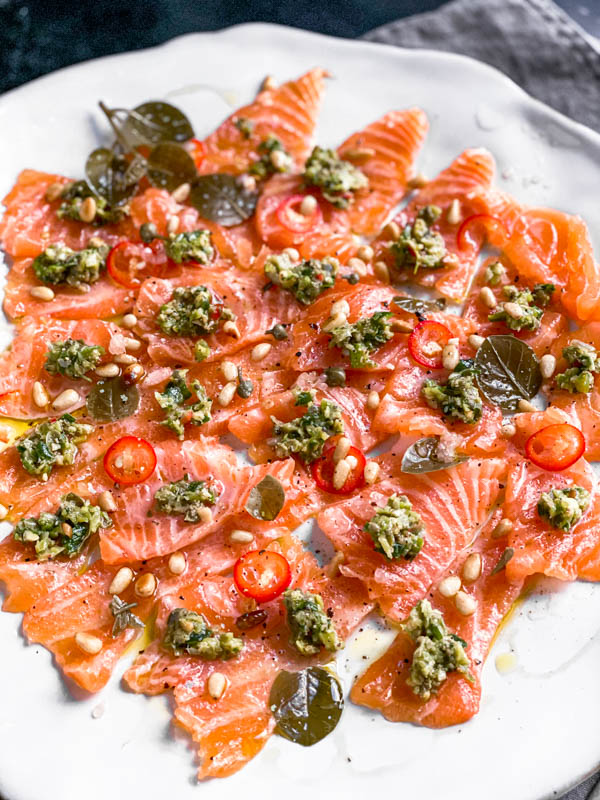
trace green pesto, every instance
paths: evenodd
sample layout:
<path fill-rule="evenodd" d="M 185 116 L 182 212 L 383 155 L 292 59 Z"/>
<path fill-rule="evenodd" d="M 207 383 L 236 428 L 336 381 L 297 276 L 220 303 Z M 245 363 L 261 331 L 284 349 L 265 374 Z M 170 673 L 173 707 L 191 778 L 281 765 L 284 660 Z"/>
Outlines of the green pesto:
<path fill-rule="evenodd" d="M 212 400 L 207 397 L 205 390 L 198 380 L 193 381 L 190 389 L 186 381 L 187 370 L 175 370 L 162 392 L 155 392 L 155 398 L 158 404 L 165 412 L 165 420 L 161 423 L 170 429 L 183 441 L 185 433 L 184 428 L 185 424 L 202 425 L 211 419 Z M 195 402 L 187 405 L 184 404 L 195 394 L 197 398 Z"/>
<path fill-rule="evenodd" d="M 183 516 L 185 522 L 198 523 L 201 518 L 200 509 L 215 504 L 218 496 L 214 489 L 208 487 L 204 481 L 190 481 L 186 474 L 181 480 L 164 485 L 155 492 L 155 502 L 159 511 L 166 514 Z"/>
<path fill-rule="evenodd" d="M 73 464 L 78 451 L 77 445 L 85 441 L 93 429 L 91 425 L 78 423 L 72 415 L 64 414 L 58 420 L 42 422 L 17 441 L 16 448 L 24 468 L 30 474 L 42 476 L 43 480 L 49 475 L 55 465 L 60 466 Z"/>
<path fill-rule="evenodd" d="M 494 262 L 487 267 L 484 274 L 484 280 L 488 285 L 495 286 L 499 284 L 506 271 L 505 267 L 499 262 Z"/>
<path fill-rule="evenodd" d="M 104 347 L 97 345 L 88 345 L 82 340 L 69 339 L 62 341 L 53 342 L 46 354 L 46 361 L 44 366 L 47 372 L 54 374 L 58 374 L 75 379 L 83 378 L 90 380 L 86 375 L 97 367 L 105 352 Z"/>
<path fill-rule="evenodd" d="M 211 262 L 214 256 L 215 252 L 211 239 L 211 234 L 210 230 L 201 229 L 192 231 L 173 234 L 164 239 L 166 253 L 169 258 L 176 263 L 180 264 L 186 262 L 194 262 L 205 265 Z"/>
<path fill-rule="evenodd" d="M 487 316 L 491 322 L 502 321 L 510 330 L 525 330 L 536 331 L 540 326 L 544 311 L 544 307 L 548 305 L 555 288 L 553 284 L 536 284 L 533 289 L 520 289 L 513 285 L 506 285 L 502 289 L 506 302 L 514 303 L 520 307 L 522 315 L 516 318 L 507 313 L 503 303 L 499 305 L 498 310 L 494 311 Z"/>
<path fill-rule="evenodd" d="M 61 503 L 56 513 L 44 512 L 37 517 L 31 517 L 20 520 L 15 527 L 13 535 L 15 540 L 34 546 L 36 557 L 40 562 L 55 558 L 62 553 L 71 558 L 78 554 L 91 536 L 100 530 L 112 526 L 112 519 L 99 507 L 73 493 L 69 493 L 61 498 Z"/>
<path fill-rule="evenodd" d="M 341 643 L 330 616 L 325 611 L 321 595 L 303 591 L 299 589 L 288 589 L 283 596 L 283 601 L 287 614 L 287 620 L 291 635 L 291 642 L 302 655 L 308 656 L 318 654 L 322 647 L 333 652 L 341 647 Z"/>
<path fill-rule="evenodd" d="M 375 352 L 395 336 L 390 325 L 391 312 L 377 311 L 372 316 L 353 323 L 346 322 L 334 328 L 328 332 L 330 337 L 329 347 L 336 347 L 350 360 L 351 368 L 363 368 L 376 366 L 375 362 L 370 358 L 370 354 Z"/>
<path fill-rule="evenodd" d="M 408 560 L 414 559 L 422 549 L 424 542 L 423 536 L 424 528 L 420 515 L 413 510 L 412 505 L 405 495 L 394 494 L 387 501 L 386 505 L 378 508 L 375 514 L 365 525 L 365 530 L 373 540 L 375 550 L 381 553 L 389 560 L 404 558 Z"/>
<path fill-rule="evenodd" d="M 297 389 L 294 390 L 295 400 L 294 406 L 308 406 L 315 401 L 315 397 L 313 390 L 303 390 Z"/>
<path fill-rule="evenodd" d="M 302 305 L 308 305 L 315 301 L 325 290 L 334 286 L 339 267 L 338 261 L 333 258 L 320 260 L 314 259 L 304 260 L 294 264 L 287 253 L 283 253 L 276 255 L 271 255 L 266 260 L 264 268 L 265 275 L 269 281 L 291 293 Z"/>
<path fill-rule="evenodd" d="M 210 347 L 206 341 L 200 338 L 194 345 L 194 358 L 196 362 L 201 362 L 205 360 L 209 357 L 211 351 Z"/>
<path fill-rule="evenodd" d="M 415 694 L 425 701 L 435 694 L 446 679 L 449 673 L 457 671 L 463 674 L 467 679 L 472 680 L 469 670 L 469 660 L 466 653 L 466 642 L 449 631 L 440 612 L 432 608 L 428 600 L 423 599 L 413 608 L 403 629 L 416 643 L 407 683 Z"/>
<path fill-rule="evenodd" d="M 91 224 L 99 227 L 105 225 L 119 222 L 129 215 L 129 205 L 110 206 L 104 198 L 94 193 L 85 181 L 78 181 L 66 186 L 61 195 L 61 203 L 56 213 L 59 218 L 67 218 L 81 221 L 80 211 L 83 200 L 89 197 L 94 198 L 96 205 L 96 215 Z"/>
<path fill-rule="evenodd" d="M 75 251 L 61 244 L 53 244 L 47 248 L 33 260 L 32 267 L 37 279 L 42 283 L 55 285 L 64 284 L 78 288 L 88 286 L 98 281 L 106 267 L 106 260 L 109 250 L 109 245 L 91 246 L 79 251 Z"/>
<path fill-rule="evenodd" d="M 248 118 L 242 117 L 238 117 L 235 122 L 235 126 L 240 132 L 245 139 L 249 139 L 252 135 L 254 128 L 254 122 Z"/>
<path fill-rule="evenodd" d="M 446 384 L 441 384 L 432 379 L 425 379 L 421 392 L 430 407 L 441 410 L 444 416 L 453 417 L 469 424 L 475 424 L 481 417 L 483 407 L 479 391 L 475 382 L 476 370 L 471 359 L 462 359 L 449 375 Z"/>
<path fill-rule="evenodd" d="M 273 430 L 274 437 L 268 442 L 273 446 L 278 457 L 283 458 L 296 454 L 304 463 L 310 463 L 321 456 L 326 441 L 332 436 L 343 433 L 344 427 L 340 408 L 334 402 L 324 399 L 318 404 L 311 401 L 304 415 L 288 422 L 282 422 L 272 416 Z"/>
<path fill-rule="evenodd" d="M 274 173 L 284 173 L 290 171 L 293 165 L 293 159 L 277 137 L 270 135 L 260 143 L 257 148 L 259 159 L 253 162 L 248 169 L 249 174 L 253 175 L 260 178 L 265 178 Z"/>
<path fill-rule="evenodd" d="M 164 333 L 171 336 L 194 336 L 213 333 L 217 330 L 221 321 L 227 319 L 233 319 L 234 315 L 229 309 L 225 308 L 219 313 L 213 303 L 213 296 L 207 287 L 200 285 L 191 287 L 179 287 L 175 289 L 171 298 L 168 302 L 161 306 L 157 318 L 157 324 Z"/>
<path fill-rule="evenodd" d="M 541 494 L 537 506 L 540 517 L 547 520 L 551 526 L 567 533 L 579 520 L 590 503 L 590 495 L 587 490 L 577 485 L 573 485 L 562 489 L 553 488 Z"/>
<path fill-rule="evenodd" d="M 563 349 L 562 354 L 569 367 L 562 373 L 556 375 L 556 385 L 561 389 L 573 393 L 589 393 L 594 387 L 594 373 L 600 373 L 600 353 L 591 345 L 574 339 L 571 344 Z"/>
<path fill-rule="evenodd" d="M 351 163 L 338 157 L 334 150 L 323 148 L 316 145 L 306 162 L 303 176 L 306 183 L 320 188 L 324 197 L 337 208 L 344 209 L 348 208 L 355 192 L 368 186 L 368 180 L 364 173 Z"/>
<path fill-rule="evenodd" d="M 196 612 L 183 608 L 176 608 L 170 613 L 165 634 L 162 645 L 176 656 L 190 655 L 197 656 L 205 660 L 228 660 L 238 655 L 243 648 L 243 641 L 231 632 L 218 633 L 209 628 L 205 619 Z"/>
<path fill-rule="evenodd" d="M 399 237 L 390 247 L 390 251 L 395 261 L 395 267 L 399 270 L 412 270 L 415 275 L 419 269 L 439 269 L 445 266 L 444 262 L 447 252 L 444 239 L 441 234 L 432 229 L 433 224 L 438 220 L 441 214 L 441 209 L 433 205 L 428 205 L 419 210 L 413 223 L 405 226 Z"/>

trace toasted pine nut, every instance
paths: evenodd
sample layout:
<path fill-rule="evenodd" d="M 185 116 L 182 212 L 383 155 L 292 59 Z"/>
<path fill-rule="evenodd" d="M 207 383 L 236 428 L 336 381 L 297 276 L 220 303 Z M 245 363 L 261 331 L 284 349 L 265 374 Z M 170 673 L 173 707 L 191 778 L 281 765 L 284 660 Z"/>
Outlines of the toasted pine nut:
<path fill-rule="evenodd" d="M 157 580 L 153 573 L 149 572 L 139 576 L 135 583 L 135 594 L 141 597 L 149 597 L 153 595 L 157 587 Z"/>
<path fill-rule="evenodd" d="M 47 406 L 49 401 L 49 397 L 47 392 L 41 382 L 37 381 L 33 383 L 32 392 L 32 396 L 34 404 L 39 408 L 43 408 Z"/>
<path fill-rule="evenodd" d="M 426 177 L 423 173 L 419 173 L 407 182 L 407 187 L 412 190 L 413 189 L 418 189 L 422 188 L 427 185 L 428 181 Z"/>
<path fill-rule="evenodd" d="M 412 324 L 406 321 L 399 319 L 391 319 L 390 322 L 390 326 L 393 331 L 403 333 L 411 333 L 413 329 Z"/>
<path fill-rule="evenodd" d="M 480 553 L 471 553 L 464 562 L 462 573 L 463 580 L 467 582 L 474 582 L 480 577 L 482 568 L 482 561 Z"/>
<path fill-rule="evenodd" d="M 352 445 L 351 441 L 347 437 L 343 436 L 338 440 L 333 455 L 333 461 L 337 464 L 338 462 L 346 457 Z"/>
<path fill-rule="evenodd" d="M 554 355 L 550 354 L 545 354 L 540 360 L 540 371 L 544 379 L 550 379 L 554 373 L 556 366 L 556 359 Z"/>
<path fill-rule="evenodd" d="M 209 507 L 204 506 L 198 510 L 199 521 L 202 523 L 207 524 L 213 521 L 213 513 Z"/>
<path fill-rule="evenodd" d="M 490 287 L 485 286 L 480 289 L 479 296 L 481 300 L 487 307 L 491 309 L 495 308 L 497 304 L 496 299 L 493 292 Z"/>
<path fill-rule="evenodd" d="M 233 530 L 230 535 L 229 538 L 231 542 L 249 544 L 254 540 L 254 535 L 250 532 L 242 530 Z"/>
<path fill-rule="evenodd" d="M 377 409 L 380 403 L 380 397 L 379 393 L 375 390 L 371 390 L 367 397 L 366 405 L 368 409 L 373 410 Z"/>
<path fill-rule="evenodd" d="M 369 262 L 373 259 L 374 255 L 374 251 L 372 247 L 368 245 L 362 245 L 357 251 L 357 257 L 365 262 Z"/>
<path fill-rule="evenodd" d="M 275 150 L 270 153 L 269 158 L 273 166 L 278 170 L 285 170 L 290 167 L 291 163 L 289 156 L 282 150 Z"/>
<path fill-rule="evenodd" d="M 229 405 L 233 399 L 237 388 L 237 385 L 235 381 L 231 381 L 226 384 L 221 390 L 217 397 L 217 401 L 221 407 L 225 407 Z"/>
<path fill-rule="evenodd" d="M 140 340 L 134 338 L 126 337 L 124 339 L 124 345 L 126 350 L 136 352 L 141 348 L 142 344 Z"/>
<path fill-rule="evenodd" d="M 103 644 L 101 639 L 91 634 L 83 632 L 79 632 L 75 634 L 75 642 L 82 651 L 90 655 L 96 655 L 102 650 Z"/>
<path fill-rule="evenodd" d="M 315 197 L 311 195 L 306 195 L 303 199 L 300 204 L 299 210 L 302 215 L 307 216 L 311 216 L 315 213 L 317 206 L 317 201 Z"/>
<path fill-rule="evenodd" d="M 258 362 L 264 359 L 272 349 L 272 345 L 268 342 L 264 342 L 257 345 L 252 349 L 251 354 L 251 359 L 256 362 Z"/>
<path fill-rule="evenodd" d="M 122 322 L 122 326 L 126 328 L 131 329 L 135 327 L 138 321 L 136 316 L 132 313 L 127 313 L 129 314 L 124 315 Z"/>
<path fill-rule="evenodd" d="M 124 353 L 115 355 L 113 359 L 115 363 L 123 365 L 129 365 L 137 362 L 137 358 L 130 354 Z"/>
<path fill-rule="evenodd" d="M 173 200 L 178 203 L 184 203 L 188 198 L 190 194 L 191 189 L 191 185 L 187 182 L 180 185 L 171 193 Z"/>
<path fill-rule="evenodd" d="M 522 307 L 518 304 L 513 302 L 504 302 L 503 307 L 504 311 L 511 317 L 515 319 L 519 319 L 523 316 L 524 312 Z"/>
<path fill-rule="evenodd" d="M 120 373 L 120 369 L 118 365 L 114 363 L 107 363 L 96 368 L 95 372 L 99 376 L 108 378 L 112 377 L 116 377 Z"/>
<path fill-rule="evenodd" d="M 461 579 L 457 576 L 452 575 L 445 578 L 438 584 L 438 590 L 442 596 L 447 598 L 454 597 L 461 588 Z"/>
<path fill-rule="evenodd" d="M 485 337 L 475 334 L 471 334 L 468 338 L 469 345 L 475 349 L 479 349 L 485 340 Z"/>
<path fill-rule="evenodd" d="M 530 412 L 534 412 L 538 410 L 531 402 L 523 398 L 521 398 L 518 403 L 518 410 L 525 413 Z"/>
<path fill-rule="evenodd" d="M 117 505 L 115 500 L 112 494 L 108 489 L 99 495 L 98 500 L 98 504 L 102 510 L 108 513 L 111 513 L 117 510 Z"/>
<path fill-rule="evenodd" d="M 224 333 L 234 338 L 239 339 L 241 334 L 236 323 L 232 320 L 228 320 L 224 322 L 222 329 Z"/>
<path fill-rule="evenodd" d="M 63 410 L 74 405 L 81 400 L 80 396 L 76 390 L 68 389 L 62 392 L 56 397 L 52 403 L 52 408 L 57 411 Z"/>
<path fill-rule="evenodd" d="M 71 538 L 71 537 L 73 533 L 73 528 L 69 523 L 65 522 L 64 521 L 61 525 L 61 530 L 64 536 L 68 537 L 66 538 Z"/>
<path fill-rule="evenodd" d="M 96 200 L 92 197 L 88 197 L 83 200 L 79 209 L 79 216 L 81 220 L 86 223 L 91 223 L 95 219 L 97 208 Z"/>
<path fill-rule="evenodd" d="M 380 469 L 379 464 L 375 461 L 368 461 L 365 467 L 364 472 L 364 476 L 365 482 L 369 485 L 374 484 L 377 480 L 379 475 Z"/>
<path fill-rule="evenodd" d="M 261 85 L 261 91 L 265 91 L 274 89 L 277 85 L 273 77 L 268 74 L 264 79 Z"/>
<path fill-rule="evenodd" d="M 513 438 L 516 434 L 516 426 L 511 422 L 506 422 L 501 425 L 501 433 L 503 437 L 508 438 Z"/>
<path fill-rule="evenodd" d="M 477 610 L 477 603 L 474 597 L 463 591 L 459 591 L 454 598 L 455 605 L 460 614 L 464 616 L 470 616 Z"/>
<path fill-rule="evenodd" d="M 35 286 L 30 289 L 30 295 L 35 299 L 45 302 L 49 302 L 54 299 L 55 295 L 54 291 L 50 287 L 44 286 Z"/>
<path fill-rule="evenodd" d="M 171 554 L 169 558 L 168 565 L 169 570 L 172 574 L 177 575 L 181 575 L 185 571 L 187 563 L 184 553 L 178 551 Z"/>
<path fill-rule="evenodd" d="M 134 574 L 131 568 L 125 566 L 120 568 L 114 576 L 109 588 L 109 593 L 113 595 L 122 593 L 127 589 L 133 580 Z"/>
<path fill-rule="evenodd" d="M 373 271 L 375 276 L 380 280 L 385 283 L 390 283 L 390 273 L 387 264 L 383 261 L 380 260 L 375 262 L 373 266 Z"/>
<path fill-rule="evenodd" d="M 365 277 L 367 273 L 367 270 L 365 262 L 362 259 L 355 257 L 349 259 L 347 266 L 361 277 Z"/>
<path fill-rule="evenodd" d="M 50 203 L 51 203 L 58 199 L 62 193 L 64 188 L 63 184 L 58 182 L 54 182 L 47 187 L 45 194 L 45 200 Z"/>
<path fill-rule="evenodd" d="M 322 327 L 322 332 L 328 332 L 346 323 L 348 318 L 342 314 L 336 314 L 328 319 Z"/>
<path fill-rule="evenodd" d="M 290 247 L 283 250 L 283 253 L 287 255 L 292 261 L 298 261 L 300 258 L 300 254 L 297 249 Z"/>
<path fill-rule="evenodd" d="M 452 202 L 448 210 L 447 215 L 447 220 L 450 225 L 458 225 L 462 220 L 462 211 L 460 202 L 456 197 Z"/>
<path fill-rule="evenodd" d="M 354 163 L 361 164 L 365 163 L 376 154 L 375 150 L 372 148 L 365 147 L 363 148 L 351 148 L 346 150 L 341 154 L 343 159 L 348 160 Z"/>
<path fill-rule="evenodd" d="M 123 371 L 123 380 L 129 384 L 135 384 L 142 380 L 146 373 L 142 365 L 136 362 L 125 367 Z"/>
<path fill-rule="evenodd" d="M 458 347 L 454 344 L 448 344 L 443 348 L 442 355 L 442 361 L 444 368 L 450 371 L 454 370 L 460 359 Z"/>
<path fill-rule="evenodd" d="M 167 234 L 174 234 L 178 231 L 180 221 L 178 216 L 174 215 L 169 217 L 167 224 Z"/>
<path fill-rule="evenodd" d="M 393 221 L 391 221 L 384 227 L 383 232 L 383 236 L 387 239 L 396 240 L 400 235 L 400 229 L 397 223 Z"/>
<path fill-rule="evenodd" d="M 491 534 L 493 539 L 497 539 L 502 538 L 512 531 L 513 527 L 513 523 L 510 519 L 506 518 L 502 518 L 493 530 Z"/>
<path fill-rule="evenodd" d="M 226 381 L 235 381 L 237 378 L 237 367 L 233 362 L 229 361 L 223 361 L 221 365 L 221 371 Z"/>
<path fill-rule="evenodd" d="M 0 521 L 5 519 L 8 515 L 9 511 L 7 507 L 2 504 L 0 504 Z"/>
<path fill-rule="evenodd" d="M 333 485 L 335 489 L 341 489 L 347 481 L 351 471 L 351 467 L 347 460 L 348 459 L 342 459 L 337 464 L 334 470 L 333 479 Z"/>
<path fill-rule="evenodd" d="M 346 317 L 350 314 L 350 307 L 348 301 L 344 299 L 342 299 L 333 303 L 331 307 L 330 316 L 333 317 L 337 315 L 342 315 Z"/>
<path fill-rule="evenodd" d="M 222 673 L 218 672 L 213 672 L 210 676 L 207 683 L 208 694 L 214 699 L 217 700 L 222 696 L 226 688 L 227 682 L 226 676 Z"/>

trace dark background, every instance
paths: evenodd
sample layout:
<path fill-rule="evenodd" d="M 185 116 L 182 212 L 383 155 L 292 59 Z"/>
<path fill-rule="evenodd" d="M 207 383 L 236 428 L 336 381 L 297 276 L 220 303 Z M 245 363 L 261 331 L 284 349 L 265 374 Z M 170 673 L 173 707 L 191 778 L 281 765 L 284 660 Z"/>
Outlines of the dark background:
<path fill-rule="evenodd" d="M 440 0 L 259 0 L 110 0 L 0 0 L 0 93 L 65 65 L 99 56 L 151 46 L 183 33 L 218 29 L 241 22 L 266 21 L 289 25 L 343 37 L 357 37 L 378 26 L 401 17 L 434 9 L 445 4 Z M 600 34 L 600 0 L 558 0 L 560 5 L 591 33 Z"/>

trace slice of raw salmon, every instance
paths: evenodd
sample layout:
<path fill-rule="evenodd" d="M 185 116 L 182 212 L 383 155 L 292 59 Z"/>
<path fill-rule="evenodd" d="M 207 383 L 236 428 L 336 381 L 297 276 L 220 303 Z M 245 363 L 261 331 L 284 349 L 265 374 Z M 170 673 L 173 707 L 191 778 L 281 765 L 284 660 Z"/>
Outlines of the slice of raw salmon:
<path fill-rule="evenodd" d="M 377 602 L 383 613 L 395 622 L 402 621 L 410 610 L 443 575 L 456 557 L 473 539 L 487 519 L 498 498 L 506 466 L 500 459 L 471 460 L 450 469 L 422 475 L 403 474 L 399 472 L 401 455 L 393 452 L 390 469 L 384 459 L 381 482 L 344 501 L 331 505 L 319 514 L 317 523 L 344 557 L 340 569 L 343 574 L 360 579 L 368 589 L 370 598 Z M 388 560 L 374 549 L 373 541 L 363 527 L 394 493 L 406 495 L 421 518 L 425 527 L 423 548 L 414 560 Z M 385 479 L 388 471 L 396 476 Z"/>
<path fill-rule="evenodd" d="M 418 697 L 407 684 L 415 644 L 408 634 L 400 632 L 387 652 L 368 668 L 353 686 L 351 696 L 352 702 L 380 711 L 388 720 L 409 722 L 433 728 L 441 728 L 465 722 L 478 712 L 481 698 L 481 673 L 493 638 L 500 624 L 517 598 L 522 588 L 522 581 L 510 582 L 503 570 L 492 574 L 504 550 L 504 544 L 489 537 L 495 520 L 472 546 L 461 552 L 447 574 L 452 575 L 460 574 L 466 558 L 474 552 L 481 557 L 481 574 L 475 583 L 468 584 L 463 588 L 477 603 L 475 613 L 465 617 L 458 612 L 452 599 L 443 597 L 436 588 L 431 588 L 427 598 L 442 613 L 449 630 L 466 641 L 472 682 L 458 672 L 450 673 L 436 694 L 426 701 Z"/>

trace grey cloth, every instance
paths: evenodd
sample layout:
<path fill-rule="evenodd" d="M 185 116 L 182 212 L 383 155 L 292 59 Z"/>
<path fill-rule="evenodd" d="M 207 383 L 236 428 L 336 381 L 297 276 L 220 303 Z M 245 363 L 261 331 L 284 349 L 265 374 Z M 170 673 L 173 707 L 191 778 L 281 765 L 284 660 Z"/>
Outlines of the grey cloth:
<path fill-rule="evenodd" d="M 474 57 L 500 69 L 533 96 L 589 127 L 600 130 L 600 44 L 585 32 L 550 0 L 454 0 L 438 10 L 399 20 L 376 29 L 362 37 L 370 41 L 411 48 L 426 48 L 456 52 Z M 600 800 L 600 775 L 596 774 L 565 795 L 563 800 Z"/>
<path fill-rule="evenodd" d="M 506 74 L 533 96 L 581 123 L 600 131 L 600 42 L 584 32 L 576 23 L 550 0 L 454 0 L 438 10 L 399 20 L 366 33 L 364 39 L 411 48 L 429 48 L 466 54 L 494 66 Z"/>

